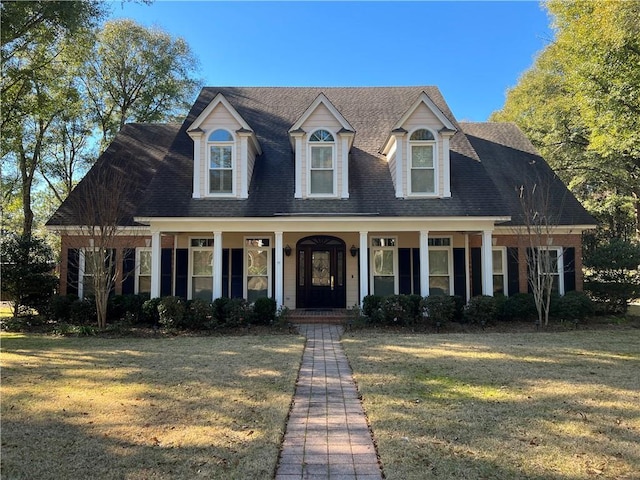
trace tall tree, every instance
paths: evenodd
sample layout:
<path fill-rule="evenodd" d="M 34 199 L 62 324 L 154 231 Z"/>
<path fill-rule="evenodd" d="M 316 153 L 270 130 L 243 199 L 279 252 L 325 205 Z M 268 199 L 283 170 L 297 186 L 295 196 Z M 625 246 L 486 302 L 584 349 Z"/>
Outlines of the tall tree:
<path fill-rule="evenodd" d="M 556 38 L 541 53 L 532 68 L 521 77 L 517 86 L 509 91 L 504 108 L 492 116 L 493 120 L 514 121 L 525 131 L 558 173 L 590 210 L 608 226 L 612 235 L 626 237 L 630 221 L 635 223 L 636 235 L 640 218 L 640 43 L 640 1 L 625 2 L 552 1 L 545 4 L 553 16 Z M 628 221 L 624 214 L 632 201 L 635 211 Z"/>
<path fill-rule="evenodd" d="M 127 122 L 155 122 L 170 119 L 185 112 L 193 99 L 200 84 L 194 76 L 197 62 L 187 43 L 181 38 L 174 39 L 168 33 L 156 28 L 148 29 L 130 20 L 123 19 L 107 22 L 98 35 L 94 50 L 87 64 L 84 78 L 86 94 L 91 106 L 91 110 L 101 130 L 103 149 Z"/>

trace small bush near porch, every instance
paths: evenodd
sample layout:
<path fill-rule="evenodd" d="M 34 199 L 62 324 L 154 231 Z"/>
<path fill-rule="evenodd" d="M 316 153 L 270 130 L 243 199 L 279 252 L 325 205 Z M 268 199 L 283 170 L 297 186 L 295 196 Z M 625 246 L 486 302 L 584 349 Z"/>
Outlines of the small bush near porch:
<path fill-rule="evenodd" d="M 61 479 L 85 478 L 118 479 L 269 478 L 273 477 L 303 347 L 303 337 L 286 335 L 150 338 L 66 338 L 2 333 L 2 466 L 2 478 Z"/>
<path fill-rule="evenodd" d="M 520 479 L 541 480 L 591 478 L 636 480 L 640 468 L 640 329 L 548 333 L 412 335 L 393 335 L 377 332 L 347 333 L 342 340 L 352 367 L 372 429 L 387 479 Z"/>

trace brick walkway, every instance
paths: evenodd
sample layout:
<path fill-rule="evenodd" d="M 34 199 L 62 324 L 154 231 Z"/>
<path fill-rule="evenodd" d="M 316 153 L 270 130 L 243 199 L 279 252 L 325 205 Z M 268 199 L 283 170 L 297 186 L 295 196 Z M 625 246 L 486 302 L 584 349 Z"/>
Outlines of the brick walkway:
<path fill-rule="evenodd" d="M 275 480 L 325 479 L 340 480 L 382 480 L 374 446 L 344 351 L 339 341 L 341 327 L 336 325 L 300 325 L 300 331 L 307 339 L 293 405 L 288 423 Z"/>

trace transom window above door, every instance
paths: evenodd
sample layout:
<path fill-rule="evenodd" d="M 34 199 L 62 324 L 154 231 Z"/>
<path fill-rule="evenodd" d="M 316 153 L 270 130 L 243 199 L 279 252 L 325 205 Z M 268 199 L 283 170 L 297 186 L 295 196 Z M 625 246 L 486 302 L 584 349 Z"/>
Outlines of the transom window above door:
<path fill-rule="evenodd" d="M 209 135 L 207 144 L 208 148 L 209 165 L 208 188 L 209 194 L 232 194 L 234 190 L 233 187 L 234 152 L 234 139 L 229 131 L 222 129 L 216 129 Z"/>
<path fill-rule="evenodd" d="M 309 175 L 310 187 L 309 191 L 311 195 L 328 196 L 334 195 L 335 191 L 335 140 L 332 134 L 328 130 L 321 129 L 314 132 L 309 136 L 310 154 L 310 162 Z"/>

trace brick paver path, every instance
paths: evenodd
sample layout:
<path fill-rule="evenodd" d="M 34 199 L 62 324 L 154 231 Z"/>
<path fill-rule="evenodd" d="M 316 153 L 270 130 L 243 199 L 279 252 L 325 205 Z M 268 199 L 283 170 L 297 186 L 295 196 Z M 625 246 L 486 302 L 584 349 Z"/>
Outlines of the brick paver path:
<path fill-rule="evenodd" d="M 300 325 L 300 331 L 307 339 L 293 405 L 288 423 L 275 480 L 325 479 L 340 480 L 381 480 L 382 476 L 371 436 L 344 351 L 339 341 L 341 327 L 334 325 Z"/>

